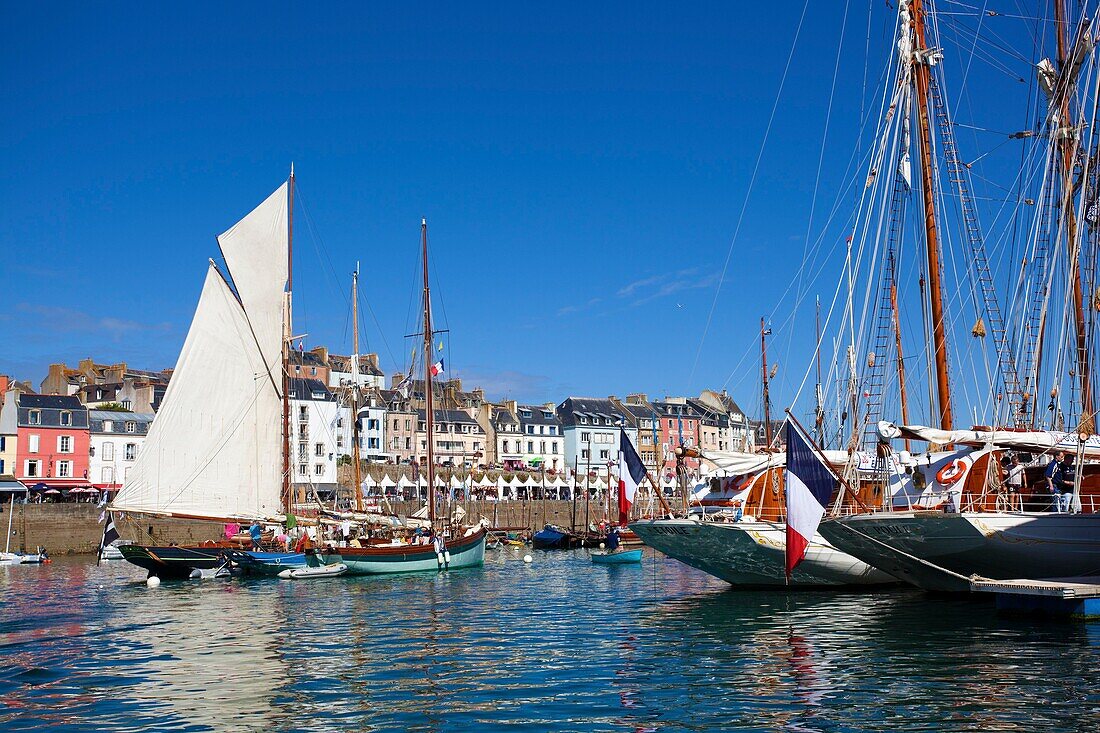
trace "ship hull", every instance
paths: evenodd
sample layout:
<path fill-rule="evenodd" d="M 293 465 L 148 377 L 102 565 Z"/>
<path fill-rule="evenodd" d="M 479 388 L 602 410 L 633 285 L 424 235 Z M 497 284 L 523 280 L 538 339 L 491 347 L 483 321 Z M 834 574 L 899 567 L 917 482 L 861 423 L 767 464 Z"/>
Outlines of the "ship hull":
<path fill-rule="evenodd" d="M 150 576 L 155 576 L 163 580 L 189 578 L 193 570 L 205 570 L 217 568 L 226 564 L 225 547 L 151 546 L 128 544 L 117 547 L 125 560 L 148 571 Z"/>
<path fill-rule="evenodd" d="M 969 592 L 971 575 L 998 580 L 1025 578 L 1034 579 L 1095 575 L 1100 566 L 1100 514 L 1018 513 L 948 513 L 936 511 L 919 511 L 860 515 L 824 522 L 819 531 L 834 545 L 901 580 L 931 591 Z"/>
<path fill-rule="evenodd" d="M 693 519 L 664 519 L 632 522 L 630 528 L 648 545 L 679 561 L 740 587 L 828 587 L 869 586 L 896 583 L 896 579 L 833 547 L 816 534 L 809 546 L 805 557 L 795 570 L 789 583 L 785 577 L 785 528 L 784 524 L 758 521 L 731 523 L 703 522 Z"/>
<path fill-rule="evenodd" d="M 432 545 L 375 546 L 363 548 L 337 548 L 332 551 L 318 551 L 315 556 L 317 565 L 344 564 L 348 567 L 347 575 L 372 575 L 461 569 L 483 565 L 487 531 L 480 529 L 471 535 L 454 539 L 447 547 L 451 560 L 444 564 L 440 562 Z"/>

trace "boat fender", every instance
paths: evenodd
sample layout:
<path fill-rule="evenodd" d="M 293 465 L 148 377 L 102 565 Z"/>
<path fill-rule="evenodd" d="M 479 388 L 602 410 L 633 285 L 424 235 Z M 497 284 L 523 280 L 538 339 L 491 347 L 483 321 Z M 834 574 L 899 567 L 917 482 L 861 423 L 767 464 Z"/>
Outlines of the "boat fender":
<path fill-rule="evenodd" d="M 437 559 L 437 563 L 442 566 L 445 562 L 443 553 L 436 552 Z"/>
<path fill-rule="evenodd" d="M 523 558 L 523 562 L 526 563 L 530 563 L 534 560 L 530 554 L 526 554 Z"/>
<path fill-rule="evenodd" d="M 201 569 L 197 569 L 192 570 L 189 577 L 192 579 L 200 579 L 203 577 Z"/>
<path fill-rule="evenodd" d="M 146 581 L 147 587 L 152 588 L 157 588 L 161 582 L 159 577 L 154 575 L 150 575 Z"/>
<path fill-rule="evenodd" d="M 449 564 L 451 560 L 451 555 L 448 549 L 443 554 L 443 559 L 445 563 L 445 564 L 450 565 Z"/>
<path fill-rule="evenodd" d="M 944 466 L 936 473 L 936 481 L 945 486 L 950 486 L 959 480 L 965 473 L 967 466 L 966 462 L 961 459 L 954 459 Z"/>
<path fill-rule="evenodd" d="M 278 577 L 282 579 L 292 579 L 293 577 L 292 572 L 293 574 L 293 569 L 287 569 L 278 573 Z"/>

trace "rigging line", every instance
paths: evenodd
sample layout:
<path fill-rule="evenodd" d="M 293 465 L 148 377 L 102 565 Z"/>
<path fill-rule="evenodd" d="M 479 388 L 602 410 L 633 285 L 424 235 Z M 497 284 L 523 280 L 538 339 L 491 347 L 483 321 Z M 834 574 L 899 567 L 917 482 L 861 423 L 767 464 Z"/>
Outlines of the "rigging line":
<path fill-rule="evenodd" d="M 813 190 L 807 222 L 802 260 L 806 261 L 812 231 L 825 154 L 829 133 L 841 58 L 844 47 L 844 41 L 847 24 L 850 0 L 846 0 L 843 13 L 836 56 L 823 129 Z M 786 353 L 789 357 L 791 342 L 794 336 L 794 328 L 788 334 Z M 802 290 L 802 277 L 805 269 L 800 267 L 798 278 L 798 288 Z"/>
<path fill-rule="evenodd" d="M 698 346 L 689 377 L 689 383 L 693 380 L 701 354 L 713 317 L 728 268 L 760 166 L 793 59 L 810 1 L 805 0 L 786 63 L 761 144 L 743 201 L 737 223 L 727 253 L 700 341 Z"/>

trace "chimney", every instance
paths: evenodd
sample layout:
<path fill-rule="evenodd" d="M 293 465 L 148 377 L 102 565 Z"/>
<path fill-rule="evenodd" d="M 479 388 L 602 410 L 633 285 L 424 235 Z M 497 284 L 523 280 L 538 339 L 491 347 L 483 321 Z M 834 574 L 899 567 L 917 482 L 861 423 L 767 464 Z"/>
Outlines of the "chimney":
<path fill-rule="evenodd" d="M 474 389 L 472 393 L 479 404 L 485 402 L 485 394 L 483 389 L 479 387 Z"/>
<path fill-rule="evenodd" d="M 518 402 L 515 400 L 505 400 L 503 404 L 504 404 L 507 410 L 514 415 L 518 413 Z"/>
<path fill-rule="evenodd" d="M 395 388 L 404 380 L 405 376 L 402 372 L 394 372 L 390 378 L 390 387 L 391 389 Z"/>
<path fill-rule="evenodd" d="M 310 349 L 310 352 L 318 356 L 322 364 L 326 366 L 328 365 L 328 361 L 329 353 L 327 347 L 322 346 L 318 346 Z"/>
<path fill-rule="evenodd" d="M 637 393 L 633 394 L 628 394 L 625 400 L 626 404 L 643 405 L 648 403 L 647 394 L 643 393 Z"/>
<path fill-rule="evenodd" d="M 364 355 L 366 362 L 376 371 L 380 371 L 380 367 L 379 358 L 377 353 L 369 353 Z"/>

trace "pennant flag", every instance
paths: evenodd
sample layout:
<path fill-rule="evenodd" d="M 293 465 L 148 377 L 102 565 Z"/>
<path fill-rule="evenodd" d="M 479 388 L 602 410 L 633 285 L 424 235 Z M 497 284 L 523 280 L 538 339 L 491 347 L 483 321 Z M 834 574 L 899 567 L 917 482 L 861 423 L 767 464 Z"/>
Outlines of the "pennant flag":
<path fill-rule="evenodd" d="M 628 522 L 630 509 L 634 501 L 638 487 L 646 475 L 646 470 L 632 443 L 626 435 L 624 431 L 620 431 L 619 470 L 619 485 L 618 489 L 619 505 L 619 526 L 626 526 Z"/>
<path fill-rule="evenodd" d="M 397 385 L 395 389 L 398 394 L 400 394 L 403 399 L 408 399 L 410 387 L 412 382 L 412 375 L 410 375 L 401 380 L 401 382 Z"/>
<path fill-rule="evenodd" d="M 786 429 L 787 458 L 785 479 L 786 490 L 786 575 L 789 580 L 793 570 L 803 558 L 809 544 L 817 529 L 837 482 L 836 476 L 798 429 L 788 419 Z"/>
<path fill-rule="evenodd" d="M 432 376 L 438 376 L 444 372 L 444 362 L 442 358 L 430 367 L 430 371 Z"/>
<path fill-rule="evenodd" d="M 298 349 L 300 353 L 300 354 L 304 353 L 304 343 L 301 339 L 299 342 Z"/>
<path fill-rule="evenodd" d="M 99 551 L 99 555 L 97 559 L 97 564 L 101 561 L 104 548 L 121 538 L 114 524 L 112 516 L 108 513 Z"/>

